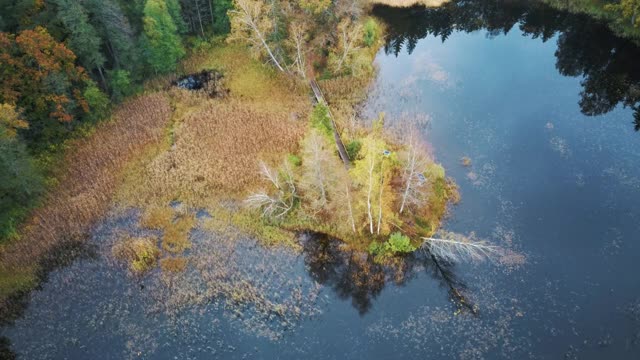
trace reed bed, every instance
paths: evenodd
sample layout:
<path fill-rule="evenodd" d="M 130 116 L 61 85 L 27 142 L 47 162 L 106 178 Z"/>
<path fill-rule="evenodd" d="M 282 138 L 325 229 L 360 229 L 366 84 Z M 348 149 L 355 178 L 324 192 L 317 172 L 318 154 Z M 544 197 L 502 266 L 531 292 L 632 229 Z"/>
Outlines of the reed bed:
<path fill-rule="evenodd" d="M 150 145 L 160 143 L 165 137 L 165 129 L 172 113 L 168 99 L 164 94 L 156 93 L 135 98 L 120 106 L 111 120 L 98 126 L 91 135 L 71 142 L 61 171 L 57 176 L 57 185 L 50 190 L 41 207 L 33 211 L 21 232 L 20 239 L 8 244 L 0 250 L 0 268 L 5 286 L 0 287 L 0 300 L 10 293 L 33 284 L 37 271 L 47 266 L 46 259 L 56 248 L 68 243 L 82 240 L 94 223 L 105 215 L 111 204 L 111 200 L 121 179 L 121 172 L 128 162 Z M 21 281 L 17 282 L 6 278 L 15 274 L 21 276 Z"/>

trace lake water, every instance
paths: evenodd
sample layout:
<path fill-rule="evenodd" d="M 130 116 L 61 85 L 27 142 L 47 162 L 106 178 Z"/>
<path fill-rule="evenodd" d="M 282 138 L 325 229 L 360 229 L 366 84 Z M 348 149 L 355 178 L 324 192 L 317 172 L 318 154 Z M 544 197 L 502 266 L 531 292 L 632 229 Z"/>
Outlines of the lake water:
<path fill-rule="evenodd" d="M 111 245 L 119 233 L 146 234 L 138 226 L 136 212 L 117 214 L 98 226 L 74 263 L 51 272 L 48 281 L 30 295 L 23 316 L 1 329 L 3 356 L 10 356 L 9 350 L 25 359 L 110 359 L 133 358 L 168 359 L 252 358 L 277 359 L 407 359 L 496 358 L 636 359 L 640 357 L 640 278 L 637 274 L 640 245 L 640 134 L 635 131 L 633 106 L 640 100 L 640 50 L 630 42 L 614 37 L 604 26 L 584 17 L 557 12 L 543 5 L 479 1 L 453 2 L 438 10 L 376 8 L 375 12 L 389 24 L 389 42 L 376 59 L 379 75 L 364 113 L 372 115 L 384 108 L 390 125 L 412 118 L 426 118 L 425 135 L 436 157 L 459 185 L 462 198 L 445 224 L 446 230 L 475 235 L 525 255 L 525 265 L 470 264 L 440 266 L 419 255 L 411 260 L 406 278 L 395 283 L 387 272 L 385 282 L 376 277 L 382 270 L 363 266 L 357 255 L 341 255 L 337 243 L 302 235 L 305 251 L 300 254 L 284 249 L 264 249 L 250 239 L 240 239 L 228 246 L 206 230 L 194 231 L 192 256 L 218 253 L 195 266 L 216 284 L 251 284 L 265 295 L 240 306 L 224 298 L 226 290 L 204 283 L 190 271 L 172 280 L 160 277 L 156 272 L 137 280 L 110 259 Z M 476 315 L 461 305 L 453 287 L 478 310 Z M 245 269 L 241 275 L 227 273 L 215 263 Z M 460 164 L 464 156 L 471 158 L 471 167 Z"/>

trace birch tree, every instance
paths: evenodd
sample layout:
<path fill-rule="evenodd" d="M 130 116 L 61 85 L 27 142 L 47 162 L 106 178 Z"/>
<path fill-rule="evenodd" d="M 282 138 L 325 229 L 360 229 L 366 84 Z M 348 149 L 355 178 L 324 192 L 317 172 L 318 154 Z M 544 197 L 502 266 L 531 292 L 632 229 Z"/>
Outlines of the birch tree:
<path fill-rule="evenodd" d="M 307 34 L 309 29 L 305 22 L 298 20 L 293 20 L 289 26 L 289 38 L 287 42 L 292 51 L 294 61 L 293 65 L 300 76 L 306 79 L 306 75 L 307 39 Z"/>
<path fill-rule="evenodd" d="M 401 154 L 401 161 L 403 170 L 402 175 L 403 190 L 402 191 L 399 213 L 402 214 L 407 207 L 420 207 L 426 205 L 429 187 L 429 183 L 425 177 L 424 172 L 431 161 L 423 142 L 420 140 L 418 130 L 412 127 L 408 132 L 406 136 L 406 151 Z"/>
<path fill-rule="evenodd" d="M 486 241 L 476 239 L 474 232 L 467 236 L 451 232 L 443 232 L 438 233 L 439 237 L 422 237 L 423 242 L 422 249 L 427 250 L 434 256 L 439 259 L 453 262 L 470 261 L 479 262 L 487 260 L 492 262 L 497 260 L 504 251 L 499 247 L 491 244 Z"/>
<path fill-rule="evenodd" d="M 364 215 L 365 219 L 363 221 L 370 234 L 387 234 L 389 230 L 389 221 L 396 221 L 391 206 L 393 202 L 394 194 L 391 184 L 391 179 L 395 164 L 394 155 L 386 149 L 386 144 L 380 135 L 381 125 L 376 124 L 371 134 L 362 140 L 361 159 L 357 160 L 351 170 L 351 175 L 354 181 L 359 188 L 359 198 L 356 202 Z M 374 129 L 379 127 L 379 131 Z"/>
<path fill-rule="evenodd" d="M 329 192 L 335 185 L 335 178 L 332 174 L 336 164 L 335 164 L 331 150 L 331 145 L 326 139 L 326 137 L 319 133 L 317 129 L 311 129 L 309 136 L 306 137 L 303 143 L 302 154 L 302 173 L 300 185 L 304 192 L 304 198 L 316 214 L 327 207 Z"/>
<path fill-rule="evenodd" d="M 266 217 L 281 218 L 292 210 L 298 197 L 292 170 L 288 162 L 285 161 L 281 169 L 277 170 L 270 169 L 264 162 L 260 162 L 260 175 L 273 187 L 271 192 L 264 190 L 259 191 L 250 195 L 244 202 L 250 207 L 261 209 L 262 215 Z"/>
<path fill-rule="evenodd" d="M 336 45 L 334 48 L 329 60 L 331 66 L 335 72 L 340 72 L 348 65 L 359 48 L 359 44 L 362 40 L 362 27 L 359 23 L 355 22 L 348 18 L 344 18 L 339 23 L 337 27 L 336 41 Z"/>
<path fill-rule="evenodd" d="M 231 26 L 231 40 L 238 40 L 247 42 L 252 45 L 255 49 L 263 49 L 267 54 L 270 60 L 278 70 L 284 72 L 285 70 L 277 59 L 267 41 L 268 36 L 273 27 L 273 22 L 268 18 L 268 14 L 272 11 L 270 5 L 260 0 L 234 0 L 234 9 L 229 11 Z"/>

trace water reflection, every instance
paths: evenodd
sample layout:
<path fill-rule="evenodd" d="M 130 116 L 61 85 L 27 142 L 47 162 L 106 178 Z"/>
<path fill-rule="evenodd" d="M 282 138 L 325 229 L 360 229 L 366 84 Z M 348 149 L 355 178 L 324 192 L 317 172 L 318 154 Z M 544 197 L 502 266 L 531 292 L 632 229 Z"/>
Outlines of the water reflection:
<path fill-rule="evenodd" d="M 640 56 L 640 48 L 631 41 L 617 37 L 603 23 L 582 15 L 578 15 L 556 10 L 540 2 L 498 1 L 474 0 L 454 0 L 441 7 L 427 9 L 419 7 L 404 9 L 379 6 L 374 9 L 374 13 L 388 25 L 388 35 L 384 52 L 397 55 L 404 49 L 409 53 L 413 52 L 419 40 L 429 36 L 440 37 L 444 43 L 454 31 L 471 32 L 485 29 L 489 38 L 508 33 L 516 24 L 525 35 L 547 41 L 557 35 L 556 67 L 563 76 L 583 77 L 579 105 L 583 114 L 591 116 L 604 114 L 614 109 L 619 104 L 634 109 L 633 123 L 636 131 L 640 130 L 640 67 L 636 64 Z"/>
<path fill-rule="evenodd" d="M 477 315 L 477 310 L 466 294 L 467 287 L 455 274 L 453 264 L 439 261 L 428 253 L 420 251 L 416 252 L 409 256 L 396 258 L 393 262 L 384 266 L 375 262 L 365 253 L 343 249 L 344 243 L 321 234 L 304 234 L 301 239 L 303 246 L 304 262 L 311 277 L 319 283 L 330 288 L 342 299 L 350 299 L 354 308 L 362 315 L 370 311 L 374 300 L 379 295 L 386 285 L 391 283 L 397 286 L 402 286 L 422 272 L 426 272 L 443 287 L 447 290 L 451 302 L 461 311 L 467 311 Z"/>

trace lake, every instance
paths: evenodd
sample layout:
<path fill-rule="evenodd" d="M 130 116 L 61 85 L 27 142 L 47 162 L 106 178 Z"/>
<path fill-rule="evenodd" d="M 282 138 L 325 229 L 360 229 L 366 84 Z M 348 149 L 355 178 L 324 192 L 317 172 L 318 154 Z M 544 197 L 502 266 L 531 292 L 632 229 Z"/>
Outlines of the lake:
<path fill-rule="evenodd" d="M 192 233 L 193 247 L 188 255 L 205 259 L 197 263 L 198 271 L 220 287 L 213 290 L 191 272 L 167 280 L 154 272 L 143 278 L 133 278 L 111 257 L 111 246 L 121 232 L 143 235 L 136 210 L 114 214 L 96 227 L 86 244 L 75 249 L 75 260 L 51 272 L 46 282 L 29 296 L 21 317 L 1 328 L 0 356 L 30 359 L 88 358 L 103 359 L 139 358 L 160 359 L 262 358 L 267 359 L 406 359 L 495 358 L 637 359 L 640 352 L 640 280 L 636 272 L 640 251 L 640 116 L 634 109 L 640 100 L 640 49 L 631 42 L 614 36 L 603 24 L 583 16 L 559 12 L 543 4 L 491 1 L 454 1 L 438 9 L 394 9 L 378 7 L 373 11 L 388 27 L 387 43 L 375 60 L 379 73 L 362 113 L 370 118 L 384 110 L 389 127 L 410 119 L 419 119 L 434 155 L 460 187 L 462 202 L 452 207 L 444 229 L 488 240 L 524 256 L 525 264 L 437 264 L 419 253 L 409 260 L 403 279 L 363 262 L 356 254 L 342 254 L 338 242 L 301 234 L 302 253 L 281 248 L 266 249 L 247 237 L 228 242 L 224 236 L 199 229 Z M 228 285 L 247 284 L 246 294 L 229 295 Z M 470 158 L 470 166 L 462 165 L 462 157 Z M 201 222 L 210 216 L 199 212 Z"/>

